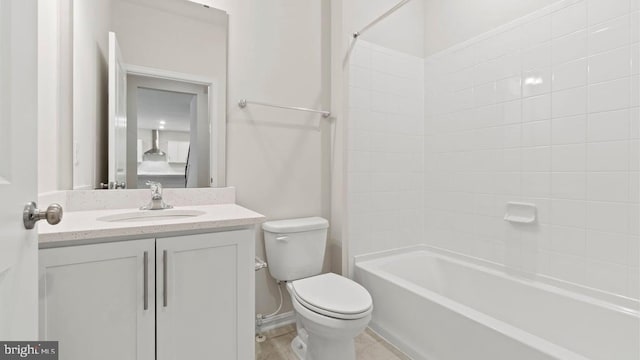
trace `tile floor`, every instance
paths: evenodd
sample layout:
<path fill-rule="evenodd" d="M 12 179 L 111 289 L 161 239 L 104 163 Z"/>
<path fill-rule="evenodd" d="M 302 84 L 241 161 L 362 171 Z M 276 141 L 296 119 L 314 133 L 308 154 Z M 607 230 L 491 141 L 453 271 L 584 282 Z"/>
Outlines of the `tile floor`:
<path fill-rule="evenodd" d="M 261 343 L 256 343 L 256 360 L 298 360 L 289 346 L 296 334 L 295 325 L 289 325 L 263 333 L 268 339 Z M 372 331 L 368 329 L 356 338 L 356 352 L 358 360 L 410 360 L 409 357 L 403 354 Z"/>

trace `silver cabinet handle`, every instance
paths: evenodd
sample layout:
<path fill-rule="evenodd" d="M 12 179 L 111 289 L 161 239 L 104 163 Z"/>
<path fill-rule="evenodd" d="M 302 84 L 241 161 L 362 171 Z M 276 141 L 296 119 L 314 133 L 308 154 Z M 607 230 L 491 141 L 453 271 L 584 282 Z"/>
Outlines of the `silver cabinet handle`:
<path fill-rule="evenodd" d="M 25 229 L 33 229 L 37 221 L 46 219 L 49 224 L 55 225 L 61 222 L 63 215 L 63 209 L 61 205 L 55 203 L 50 205 L 45 211 L 41 211 L 37 208 L 37 204 L 34 202 L 30 202 L 25 205 L 23 212 L 23 221 Z"/>
<path fill-rule="evenodd" d="M 149 256 L 148 251 L 145 251 L 143 257 L 143 264 L 144 268 L 143 270 L 144 274 L 143 287 L 144 285 L 143 292 L 144 295 L 143 300 L 143 306 L 144 310 L 148 310 L 148 298 L 149 272 L 148 265 L 149 267 Z"/>
<path fill-rule="evenodd" d="M 167 250 L 163 250 L 163 306 L 167 308 L 168 302 L 168 254 Z"/>

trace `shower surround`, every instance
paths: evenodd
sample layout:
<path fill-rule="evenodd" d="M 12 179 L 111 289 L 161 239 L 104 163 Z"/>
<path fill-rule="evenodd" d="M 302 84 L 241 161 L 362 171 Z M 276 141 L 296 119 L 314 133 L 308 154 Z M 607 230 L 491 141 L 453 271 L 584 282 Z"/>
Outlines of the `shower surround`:
<path fill-rule="evenodd" d="M 349 102 L 347 171 L 349 272 L 353 271 L 353 256 L 417 244 L 427 244 L 505 265 L 507 269 L 548 277 L 635 299 L 639 298 L 640 250 L 639 197 L 640 144 L 640 13 L 638 0 L 569 0 L 556 3 L 424 59 L 392 50 L 360 39 L 356 41 L 349 58 Z M 537 208 L 537 221 L 533 224 L 509 224 L 502 219 L 508 201 L 532 202 Z"/>
<path fill-rule="evenodd" d="M 639 43 L 640 27 L 637 1 L 584 0 L 580 1 L 562 1 L 426 59 L 425 76 L 425 203 L 426 243 L 506 265 L 511 269 L 548 276 L 627 297 L 638 298 L 639 250 L 639 108 Z M 538 222 L 532 225 L 513 225 L 503 220 L 506 201 L 520 201 L 537 204 Z"/>

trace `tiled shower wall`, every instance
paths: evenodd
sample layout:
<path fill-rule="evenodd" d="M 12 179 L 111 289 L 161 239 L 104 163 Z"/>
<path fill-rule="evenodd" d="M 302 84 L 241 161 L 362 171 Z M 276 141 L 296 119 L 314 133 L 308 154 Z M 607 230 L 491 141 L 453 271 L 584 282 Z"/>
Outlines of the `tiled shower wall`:
<path fill-rule="evenodd" d="M 349 74 L 350 109 L 348 129 L 348 214 L 349 220 L 348 233 L 349 259 L 356 255 L 406 246 L 423 242 L 424 234 L 423 190 L 424 182 L 423 162 L 424 146 L 424 59 L 399 52 L 358 40 L 350 56 Z"/>
<path fill-rule="evenodd" d="M 480 257 L 531 273 L 540 274 L 635 298 L 639 298 L 639 177 L 640 99 L 639 0 L 584 0 L 562 2 L 426 59 L 425 76 L 425 238 L 427 243 Z M 502 220 L 508 200 L 536 203 L 539 221 L 532 225 L 513 225 Z"/>

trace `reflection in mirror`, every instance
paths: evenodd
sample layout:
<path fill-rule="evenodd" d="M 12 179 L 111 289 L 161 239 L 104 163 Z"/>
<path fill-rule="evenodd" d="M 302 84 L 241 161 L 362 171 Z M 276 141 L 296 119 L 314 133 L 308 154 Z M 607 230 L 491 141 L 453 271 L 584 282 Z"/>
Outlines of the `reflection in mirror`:
<path fill-rule="evenodd" d="M 194 187 L 225 186 L 226 98 L 228 19 L 226 12 L 184 0 L 73 0 L 73 144 L 74 148 L 73 179 L 75 189 L 95 188 L 106 182 L 110 188 L 141 188 L 149 180 L 158 181 L 166 187 Z M 152 162 L 151 155 L 165 153 L 162 162 Z"/>
<path fill-rule="evenodd" d="M 209 162 L 209 136 L 198 136 L 209 132 L 207 88 L 203 85 L 130 75 L 128 81 L 129 100 L 128 107 L 129 126 L 136 124 L 135 131 L 129 133 L 136 145 L 128 148 L 128 183 L 140 188 L 146 187 L 148 181 L 160 182 L 165 187 L 179 188 L 208 186 Z"/>
<path fill-rule="evenodd" d="M 165 187 L 188 187 L 189 173 L 195 171 L 195 166 L 189 167 L 190 135 L 190 123 L 196 121 L 197 115 L 195 110 L 196 96 L 192 94 L 184 94 L 176 92 L 140 88 L 137 95 L 138 107 L 137 162 L 138 187 L 142 187 L 149 181 L 161 182 Z M 162 141 L 159 140 L 162 131 Z"/>

